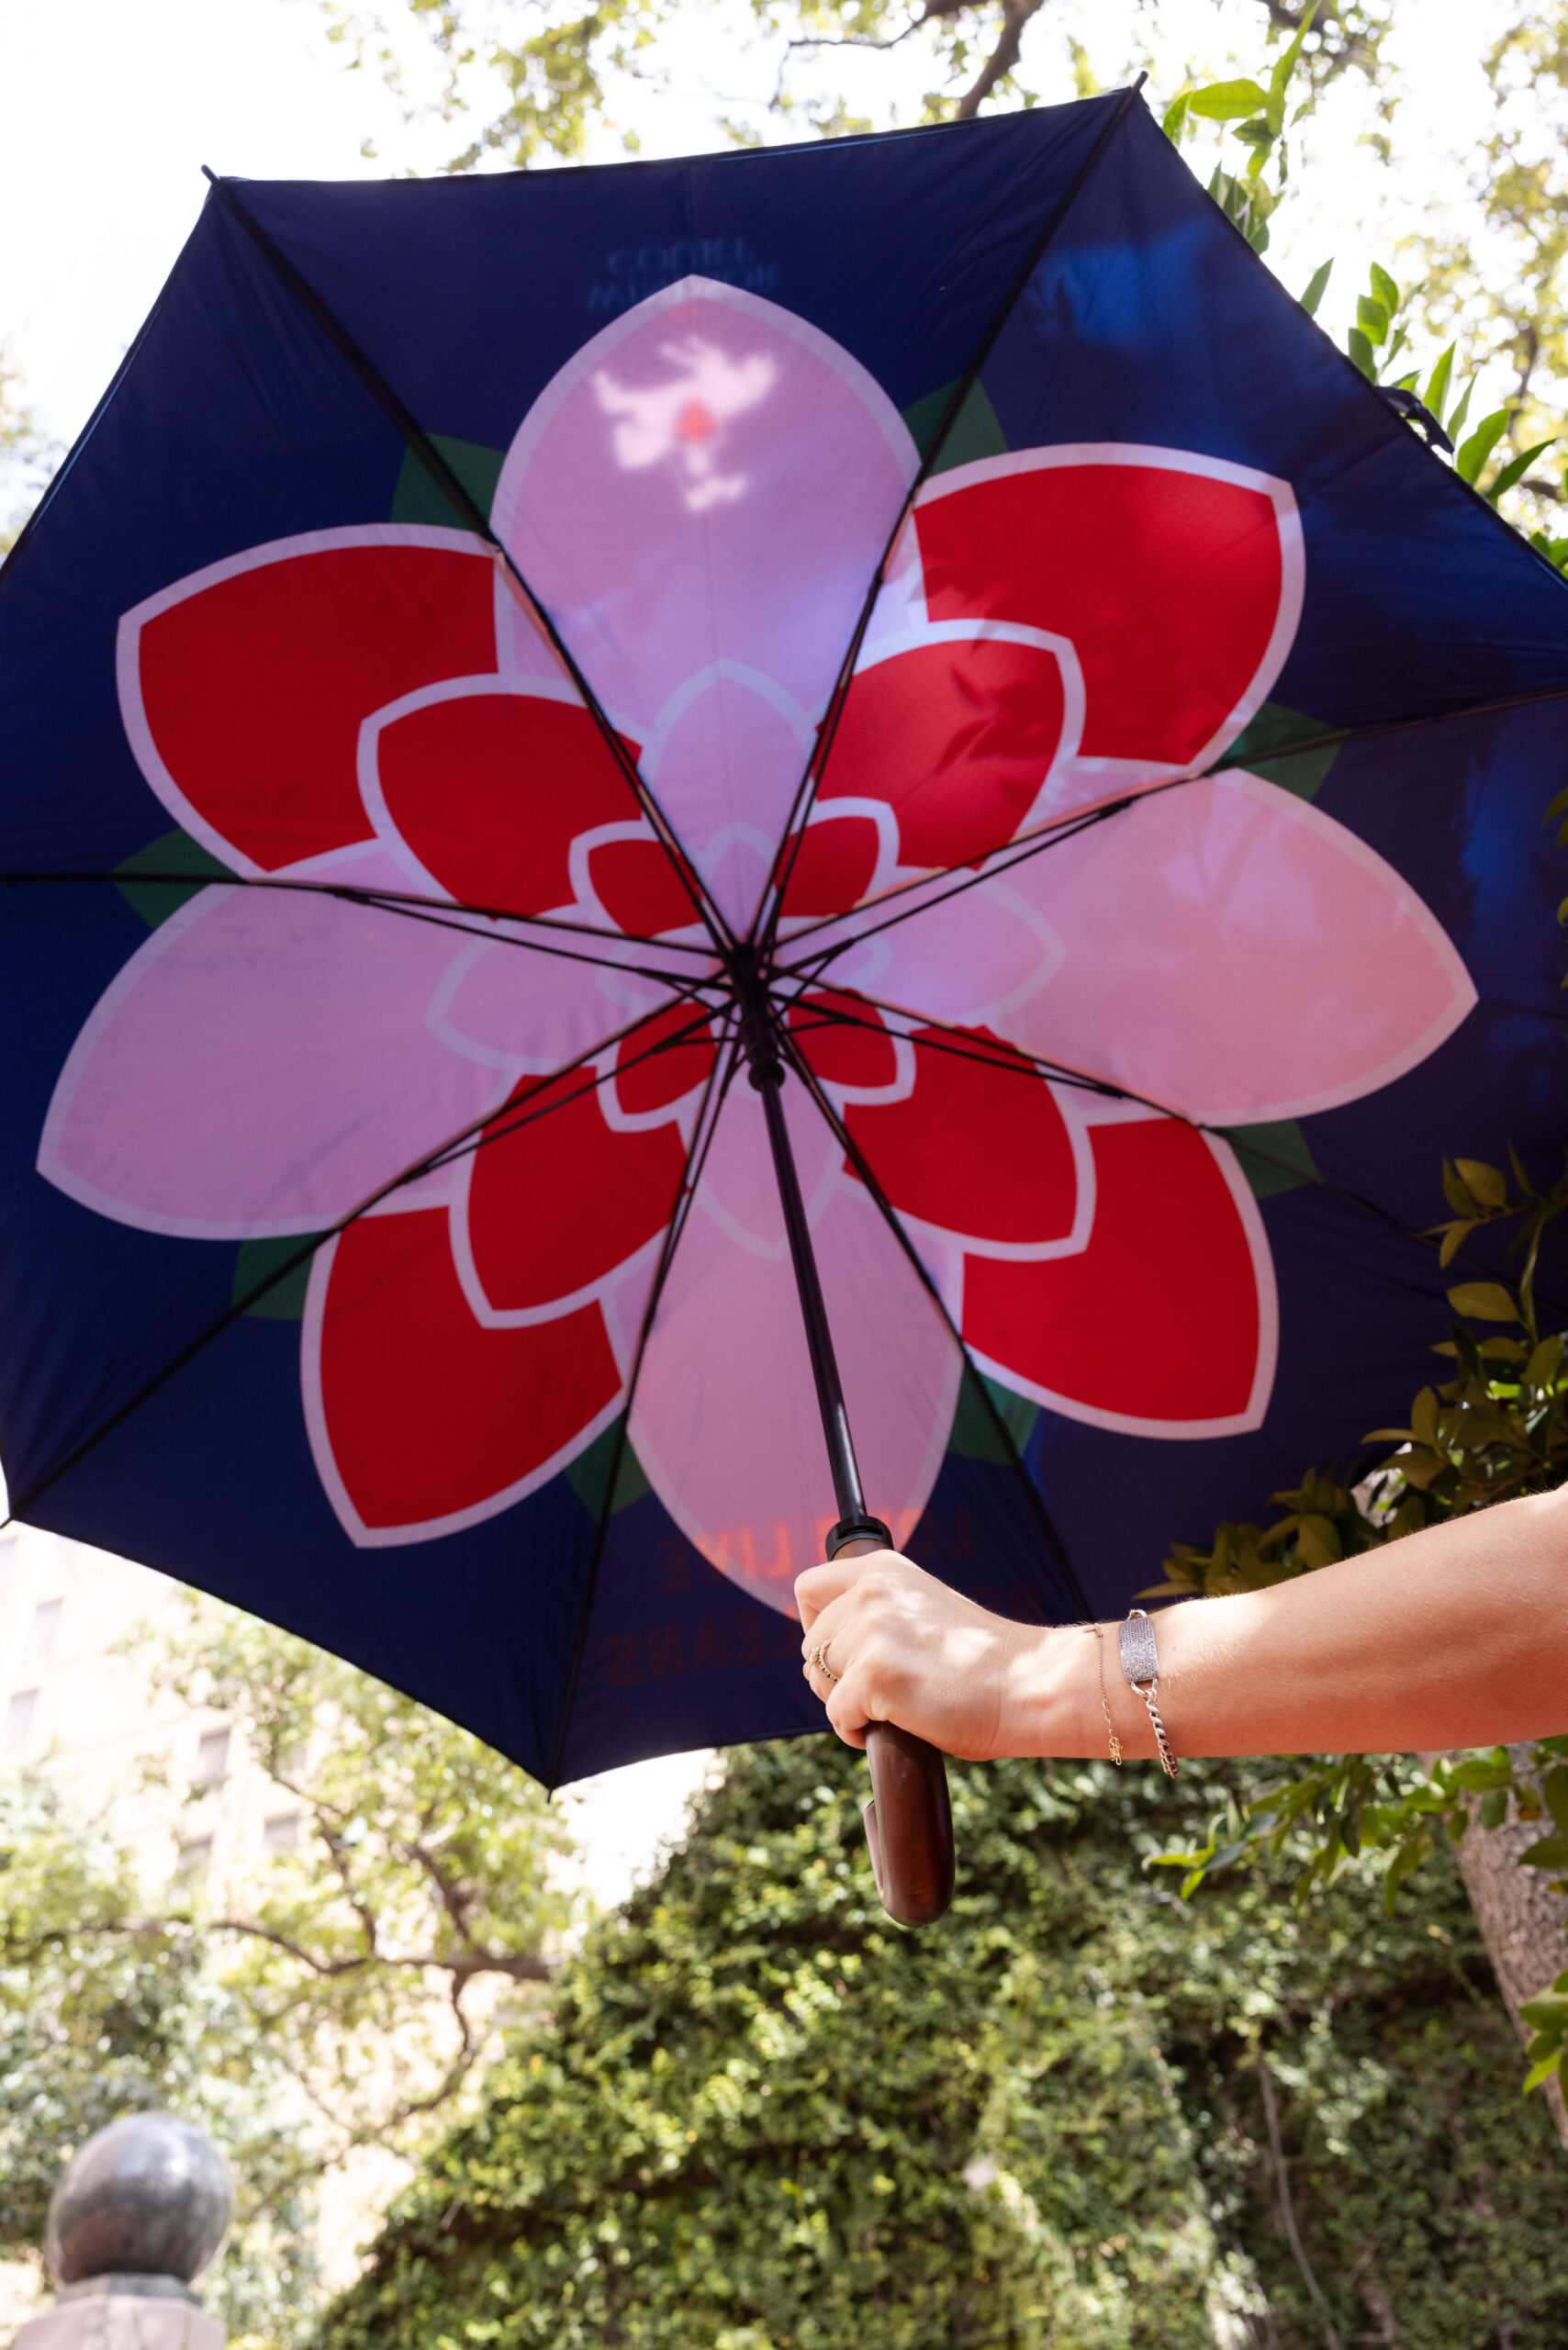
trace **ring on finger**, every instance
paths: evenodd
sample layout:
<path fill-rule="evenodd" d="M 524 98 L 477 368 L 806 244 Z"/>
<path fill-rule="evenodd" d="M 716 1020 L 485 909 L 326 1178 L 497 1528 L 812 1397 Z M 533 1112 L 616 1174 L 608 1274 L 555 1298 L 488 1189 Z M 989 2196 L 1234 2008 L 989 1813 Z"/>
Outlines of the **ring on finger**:
<path fill-rule="evenodd" d="M 827 1642 L 820 1643 L 810 1652 L 809 1664 L 821 1672 L 827 1680 L 836 1684 L 842 1676 L 826 1664 L 826 1654 L 832 1644 L 831 1638 Z"/>

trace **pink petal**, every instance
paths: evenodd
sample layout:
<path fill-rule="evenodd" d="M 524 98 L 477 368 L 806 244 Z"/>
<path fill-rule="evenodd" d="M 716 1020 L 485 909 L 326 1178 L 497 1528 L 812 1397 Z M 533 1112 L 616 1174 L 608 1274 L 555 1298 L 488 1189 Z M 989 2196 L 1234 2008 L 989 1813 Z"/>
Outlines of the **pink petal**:
<path fill-rule="evenodd" d="M 337 1220 L 397 1173 L 495 1108 L 529 1062 L 559 1065 L 625 1025 L 630 1013 L 592 972 L 509 946 L 492 949 L 492 975 L 512 1002 L 510 1025 L 492 997 L 493 1043 L 465 1051 L 438 1035 L 456 979 L 472 967 L 469 943 L 420 922 L 319 896 L 220 887 L 207 890 L 163 923 L 117 977 L 83 1028 L 55 1090 L 39 1149 L 39 1171 L 87 1207 L 145 1229 L 211 1239 L 319 1229 Z M 349 863 L 342 878 L 381 881 L 372 864 Z"/>
<path fill-rule="evenodd" d="M 1013 867 L 1004 884 L 1060 934 L 1063 958 L 1047 986 L 1018 1004 L 997 1024 L 1014 1042 L 1210 1125 L 1227 1125 L 1305 1116 L 1375 1091 L 1420 1063 L 1451 1034 L 1476 1001 L 1474 987 L 1446 934 L 1403 877 L 1345 827 L 1287 791 L 1234 772 L 1165 790 Z M 919 994 L 908 958 L 951 953 L 953 922 L 922 915 L 905 925 L 903 988 Z"/>
<path fill-rule="evenodd" d="M 669 1514 L 719 1570 L 785 1614 L 793 1612 L 792 1577 L 823 1554 L 823 1536 L 837 1516 L 759 1102 L 747 1087 L 734 1086 L 722 1113 L 701 1194 L 679 1241 L 633 1401 L 631 1435 L 639 1459 Z M 958 1390 L 961 1359 L 939 1316 L 865 1192 L 834 1169 L 831 1136 L 801 1088 L 789 1084 L 784 1098 L 813 1222 L 813 1239 L 869 1505 L 906 1540 L 931 1492 L 945 1449 Z"/>
<path fill-rule="evenodd" d="M 875 381 L 834 342 L 785 309 L 734 288 L 691 277 L 636 306 L 581 349 L 541 396 L 514 442 L 498 486 L 492 519 L 609 712 L 644 742 L 671 698 L 722 664 L 764 682 L 775 703 L 808 724 L 821 713 L 918 458 L 905 427 Z M 734 822 L 759 823 L 777 841 L 805 761 L 788 727 L 770 735 L 761 767 L 750 738 L 724 744 L 702 787 L 683 799 L 682 841 L 700 866 L 709 843 Z"/>
<path fill-rule="evenodd" d="M 409 526 L 380 525 L 307 534 L 243 552 L 163 589 L 123 618 L 118 637 L 119 698 L 128 736 L 148 782 L 176 821 L 227 863 L 242 872 L 273 871 L 369 837 L 355 759 L 362 721 L 387 702 L 442 678 L 495 667 L 494 565 L 467 533 Z"/>

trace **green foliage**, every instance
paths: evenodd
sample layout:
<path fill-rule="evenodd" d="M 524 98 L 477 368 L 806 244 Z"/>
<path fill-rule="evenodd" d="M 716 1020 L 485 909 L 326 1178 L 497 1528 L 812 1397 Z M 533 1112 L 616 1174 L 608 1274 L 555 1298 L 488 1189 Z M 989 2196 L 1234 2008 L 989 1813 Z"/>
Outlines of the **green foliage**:
<path fill-rule="evenodd" d="M 206 2125 L 229 2153 L 236 2174 L 238 2223 L 203 2289 L 207 2304 L 241 2344 L 293 2340 L 313 2277 L 309 2181 L 299 2162 L 295 2119 L 286 2111 L 282 2069 L 248 2010 L 214 1981 L 203 1936 L 188 1916 L 142 1917 L 129 1861 L 102 1830 L 78 1819 L 56 1792 L 36 1777 L 0 1777 L 0 2253 L 12 2259 L 35 2256 L 61 2165 L 87 2135 L 126 2112 L 169 2107 Z"/>
<path fill-rule="evenodd" d="M 5 344 L 0 341 L 0 557 L 8 551 L 60 456 L 60 449 L 40 431 L 23 395 L 21 372 Z"/>
<path fill-rule="evenodd" d="M 1150 1771 L 1032 1762 L 952 1768 L 962 1876 L 950 1919 L 924 1937 L 891 1929 L 874 1899 L 858 1818 L 864 1766 L 827 1738 L 737 1751 L 684 1846 L 563 1977 L 552 2026 L 517 2041 L 468 2121 L 394 2210 L 364 2277 L 328 2319 L 324 2350 L 584 2350 L 611 2342 L 640 2350 L 1198 2350 L 1217 2342 L 1320 2343 L 1324 2330 L 1283 2227 L 1282 2193 L 1341 2341 L 1364 2333 L 1390 2310 L 1411 2350 L 1492 2341 L 1546 2350 L 1568 2326 L 1568 2260 L 1555 2214 L 1559 2153 L 1544 2112 L 1518 2106 L 1506 2075 L 1510 2036 L 1453 1871 L 1434 1873 L 1396 1920 L 1351 1876 L 1304 1915 L 1280 1901 L 1266 1873 L 1227 1880 L 1198 1908 L 1168 1898 L 1142 1862 L 1219 1805 L 1249 1800 L 1246 1767 L 1196 1764 L 1171 1788 Z M 1276 2164 L 1264 2104 L 1264 2067 L 1282 2139 Z"/>
<path fill-rule="evenodd" d="M 1406 1427 L 1373 1429 L 1365 1441 L 1396 1446 L 1351 1486 L 1327 1471 L 1309 1471 L 1299 1488 L 1275 1495 L 1287 1513 L 1265 1530 L 1250 1523 L 1218 1527 L 1212 1547 L 1174 1546 L 1158 1595 L 1218 1595 L 1265 1587 L 1506 1498 L 1552 1489 L 1568 1477 L 1568 1376 L 1562 1335 L 1539 1330 L 1534 1282 L 1543 1236 L 1568 1207 L 1568 1166 L 1550 1190 L 1538 1191 L 1516 1159 L 1511 1172 L 1463 1158 L 1443 1167 L 1450 1219 L 1437 1229 L 1445 1265 L 1481 1226 L 1512 1221 L 1521 1267 L 1515 1289 L 1489 1278 L 1461 1281 L 1447 1293 L 1457 1318 L 1435 1350 L 1455 1364 L 1456 1377 L 1418 1392 Z M 1504 1749 L 1435 1761 L 1428 1774 L 1412 1756 L 1325 1757 L 1211 1818 L 1203 1841 L 1159 1855 L 1160 1865 L 1181 1869 L 1183 1899 L 1215 1874 L 1266 1854 L 1298 1853 L 1297 1902 L 1330 1884 L 1345 1863 L 1379 1855 L 1389 1907 L 1412 1872 L 1479 1818 L 1482 1826 L 1540 1818 L 1544 1801 L 1554 1827 L 1521 1856 L 1521 1864 L 1551 1872 L 1554 1889 L 1568 1893 L 1568 1738 L 1545 1738 L 1515 1755 Z M 1528 2086 L 1537 2087 L 1561 2067 L 1568 2039 L 1550 2001 L 1568 1999 L 1568 1974 L 1541 2008 Z"/>

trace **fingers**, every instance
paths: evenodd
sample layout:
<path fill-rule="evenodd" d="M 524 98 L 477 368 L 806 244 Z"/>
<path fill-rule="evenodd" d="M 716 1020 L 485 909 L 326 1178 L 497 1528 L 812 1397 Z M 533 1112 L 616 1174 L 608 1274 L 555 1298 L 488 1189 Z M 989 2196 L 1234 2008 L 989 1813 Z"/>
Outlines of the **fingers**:
<path fill-rule="evenodd" d="M 880 1550 L 857 1557 L 843 1555 L 839 1559 L 809 1568 L 796 1579 L 795 1593 L 803 1631 L 812 1632 L 817 1617 L 833 1602 L 851 1588 L 866 1569 L 899 1558 L 897 1553 Z M 802 1644 L 806 1648 L 813 1644 L 810 1639 Z"/>

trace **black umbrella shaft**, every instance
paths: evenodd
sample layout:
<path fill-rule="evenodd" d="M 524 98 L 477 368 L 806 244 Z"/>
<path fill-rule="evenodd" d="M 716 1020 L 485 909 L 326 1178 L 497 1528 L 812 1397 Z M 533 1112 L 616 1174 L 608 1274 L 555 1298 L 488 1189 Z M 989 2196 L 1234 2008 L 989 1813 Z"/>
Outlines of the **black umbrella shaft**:
<path fill-rule="evenodd" d="M 809 1228 L 786 1123 L 779 1083 L 774 1080 L 760 1086 L 775 1170 L 840 1518 L 845 1524 L 867 1520 L 868 1512 Z"/>

